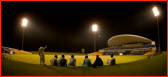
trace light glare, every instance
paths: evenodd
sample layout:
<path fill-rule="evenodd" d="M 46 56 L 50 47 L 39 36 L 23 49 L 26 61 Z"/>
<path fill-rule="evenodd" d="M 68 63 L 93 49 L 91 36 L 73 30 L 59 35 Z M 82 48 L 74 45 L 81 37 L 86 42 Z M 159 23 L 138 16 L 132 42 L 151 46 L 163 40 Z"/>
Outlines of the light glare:
<path fill-rule="evenodd" d="M 155 7 L 152 9 L 155 16 L 158 16 L 159 14 L 159 13 L 156 7 Z"/>
<path fill-rule="evenodd" d="M 92 27 L 93 31 L 97 31 L 97 25 L 93 25 Z"/>
<path fill-rule="evenodd" d="M 26 26 L 28 21 L 25 19 L 23 19 L 23 21 L 22 26 Z"/>

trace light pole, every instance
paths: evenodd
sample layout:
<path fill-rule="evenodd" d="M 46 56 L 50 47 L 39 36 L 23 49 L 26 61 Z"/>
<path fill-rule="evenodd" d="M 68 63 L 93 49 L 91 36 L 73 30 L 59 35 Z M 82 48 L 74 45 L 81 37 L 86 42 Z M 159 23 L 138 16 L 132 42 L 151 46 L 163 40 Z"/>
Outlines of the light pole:
<path fill-rule="evenodd" d="M 153 9 L 152 9 L 154 14 L 157 19 L 157 23 L 158 31 L 158 41 L 159 45 L 158 43 L 158 48 L 160 55 L 162 53 L 161 50 L 160 46 L 160 42 L 159 29 L 159 23 L 158 18 L 159 12 L 155 6 Z"/>
<path fill-rule="evenodd" d="M 97 25 L 93 25 L 92 27 L 94 34 L 94 52 L 96 52 L 96 37 L 95 37 L 97 29 Z"/>
<path fill-rule="evenodd" d="M 26 27 L 28 21 L 25 19 L 23 19 L 22 24 L 23 28 L 23 32 L 22 41 L 22 51 L 23 49 L 24 37 L 24 27 Z"/>

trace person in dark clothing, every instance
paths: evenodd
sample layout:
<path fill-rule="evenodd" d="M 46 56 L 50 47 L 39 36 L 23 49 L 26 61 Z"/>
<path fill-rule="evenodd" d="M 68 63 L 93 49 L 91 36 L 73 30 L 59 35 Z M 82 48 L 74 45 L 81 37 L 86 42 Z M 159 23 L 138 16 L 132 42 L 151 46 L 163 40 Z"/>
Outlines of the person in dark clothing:
<path fill-rule="evenodd" d="M 99 55 L 96 55 L 96 59 L 93 65 L 92 64 L 93 68 L 96 68 L 96 66 L 103 66 L 103 62 L 101 58 L 100 59 Z"/>

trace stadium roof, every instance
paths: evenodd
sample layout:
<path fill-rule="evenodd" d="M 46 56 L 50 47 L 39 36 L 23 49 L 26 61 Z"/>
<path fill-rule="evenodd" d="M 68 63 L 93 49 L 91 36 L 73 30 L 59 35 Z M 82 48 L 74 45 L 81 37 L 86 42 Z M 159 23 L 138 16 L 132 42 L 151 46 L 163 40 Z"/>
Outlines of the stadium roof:
<path fill-rule="evenodd" d="M 121 35 L 117 35 L 110 38 L 107 43 L 109 47 L 113 46 L 117 46 L 125 44 L 136 43 L 150 43 L 153 41 L 149 39 L 141 36 L 129 34 L 123 34 Z"/>

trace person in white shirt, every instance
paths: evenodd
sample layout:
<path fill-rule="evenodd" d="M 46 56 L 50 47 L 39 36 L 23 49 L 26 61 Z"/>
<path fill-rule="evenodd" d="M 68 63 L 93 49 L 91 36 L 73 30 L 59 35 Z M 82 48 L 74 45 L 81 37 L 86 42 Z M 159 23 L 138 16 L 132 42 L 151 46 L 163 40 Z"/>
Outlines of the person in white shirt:
<path fill-rule="evenodd" d="M 106 63 L 110 65 L 115 65 L 115 57 L 114 59 L 113 55 L 112 53 L 110 61 L 108 58 L 106 62 Z"/>
<path fill-rule="evenodd" d="M 38 51 L 40 58 L 40 65 L 42 65 L 42 62 L 44 66 L 45 64 L 45 63 L 44 51 L 47 47 L 47 44 L 45 47 L 41 46 Z"/>
<path fill-rule="evenodd" d="M 54 58 L 53 57 L 50 61 L 50 66 L 57 66 L 58 65 L 57 60 L 57 55 L 55 55 Z"/>
<path fill-rule="evenodd" d="M 71 58 L 69 58 L 69 62 L 68 67 L 71 67 L 76 69 L 76 58 L 75 60 L 74 55 L 71 55 Z"/>

